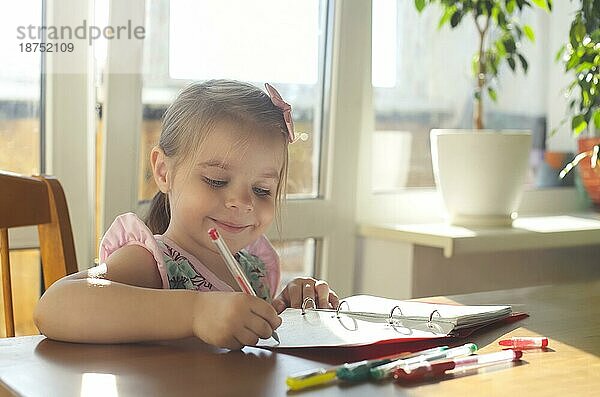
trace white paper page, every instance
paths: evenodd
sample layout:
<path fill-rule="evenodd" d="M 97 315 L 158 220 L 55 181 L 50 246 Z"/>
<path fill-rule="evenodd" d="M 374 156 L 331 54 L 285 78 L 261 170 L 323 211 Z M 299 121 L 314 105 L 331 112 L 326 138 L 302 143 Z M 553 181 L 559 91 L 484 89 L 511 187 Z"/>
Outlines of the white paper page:
<path fill-rule="evenodd" d="M 403 301 L 368 295 L 357 295 L 343 299 L 342 311 L 381 313 L 383 318 L 367 320 L 352 316 L 342 315 L 338 318 L 334 312 L 325 312 L 308 309 L 303 316 L 301 309 L 287 309 L 281 314 L 282 324 L 277 330 L 281 343 L 279 344 L 273 339 L 259 340 L 258 346 L 284 347 L 349 346 L 365 345 L 387 340 L 402 339 L 443 337 L 462 324 L 464 326 L 488 321 L 492 319 L 505 317 L 511 313 L 511 306 L 465 306 Z M 394 325 L 389 324 L 387 317 L 395 306 L 399 306 L 401 310 L 395 309 L 394 315 L 419 317 L 423 320 L 404 320 Z M 428 324 L 429 315 L 437 309 L 432 319 L 434 323 Z M 435 321 L 441 317 L 446 321 Z"/>
<path fill-rule="evenodd" d="M 438 311 L 433 316 L 434 321 L 438 317 L 451 320 L 458 320 L 454 324 L 462 324 L 469 325 L 470 322 L 475 322 L 480 319 L 490 319 L 506 317 L 511 311 L 511 307 L 504 305 L 488 305 L 466 306 L 428 303 L 411 301 L 403 301 L 374 296 L 368 295 L 356 295 L 343 299 L 349 303 L 343 305 L 342 310 L 372 312 L 387 314 L 397 305 L 400 307 L 401 312 L 403 316 L 413 316 L 428 317 L 436 310 Z M 395 316 L 401 313 L 396 309 Z"/>
<path fill-rule="evenodd" d="M 301 309 L 286 309 L 281 315 L 283 324 L 276 330 L 280 339 L 280 345 L 271 338 L 267 340 L 259 340 L 258 346 L 268 346 L 282 348 L 294 347 L 335 346 L 353 346 L 370 344 L 384 340 L 444 337 L 453 329 L 451 324 L 439 325 L 429 328 L 425 322 L 405 322 L 400 325 L 394 326 L 384 321 L 366 321 L 346 316 L 336 317 L 335 313 L 308 310 L 306 314 L 302 315 Z"/>

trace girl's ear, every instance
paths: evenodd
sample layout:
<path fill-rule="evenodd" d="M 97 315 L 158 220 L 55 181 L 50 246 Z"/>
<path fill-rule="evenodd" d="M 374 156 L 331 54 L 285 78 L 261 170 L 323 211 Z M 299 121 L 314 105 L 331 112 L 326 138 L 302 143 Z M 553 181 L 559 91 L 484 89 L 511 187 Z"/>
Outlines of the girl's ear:
<path fill-rule="evenodd" d="M 164 193 L 169 193 L 171 186 L 171 175 L 167 157 L 159 146 L 155 146 L 152 150 L 150 155 L 151 159 L 151 163 L 154 179 L 160 191 Z"/>

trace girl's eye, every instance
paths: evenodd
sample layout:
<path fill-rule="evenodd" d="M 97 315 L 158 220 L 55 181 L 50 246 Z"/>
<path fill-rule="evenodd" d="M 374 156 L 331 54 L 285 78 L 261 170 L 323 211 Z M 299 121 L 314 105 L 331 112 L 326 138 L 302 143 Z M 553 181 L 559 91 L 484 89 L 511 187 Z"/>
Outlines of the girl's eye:
<path fill-rule="evenodd" d="M 259 196 L 270 196 L 271 194 L 271 190 L 262 188 L 256 187 L 254 188 L 253 189 L 254 193 Z"/>
<path fill-rule="evenodd" d="M 216 188 L 225 186 L 227 183 L 227 181 L 216 180 L 208 178 L 209 177 L 204 177 L 204 181 L 210 186 Z"/>

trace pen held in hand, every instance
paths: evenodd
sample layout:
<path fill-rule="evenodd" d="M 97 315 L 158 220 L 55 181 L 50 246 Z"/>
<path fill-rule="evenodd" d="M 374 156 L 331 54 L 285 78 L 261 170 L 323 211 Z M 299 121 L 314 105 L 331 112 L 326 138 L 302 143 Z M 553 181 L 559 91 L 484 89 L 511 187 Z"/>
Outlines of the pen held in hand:
<path fill-rule="evenodd" d="M 220 235 L 215 228 L 211 228 L 208 232 L 210 238 L 217 247 L 229 270 L 243 292 L 253 296 L 257 296 L 249 281 L 236 260 Z M 279 344 L 280 341 L 277 332 L 273 331 L 272 336 Z"/>

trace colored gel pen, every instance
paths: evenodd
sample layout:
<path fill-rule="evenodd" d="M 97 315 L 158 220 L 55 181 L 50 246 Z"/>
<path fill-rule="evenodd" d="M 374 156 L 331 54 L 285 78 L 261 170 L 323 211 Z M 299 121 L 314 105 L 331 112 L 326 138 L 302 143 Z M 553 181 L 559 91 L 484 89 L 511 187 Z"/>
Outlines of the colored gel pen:
<path fill-rule="evenodd" d="M 210 238 L 219 250 L 229 270 L 243 292 L 253 296 L 257 296 L 249 281 L 230 251 L 225 242 L 215 228 L 211 228 L 208 232 Z M 273 331 L 272 336 L 279 344 L 280 341 L 277 332 Z"/>
<path fill-rule="evenodd" d="M 511 348 L 517 349 L 538 348 L 548 347 L 548 337 L 513 337 L 509 339 L 500 340 L 498 345 L 505 346 Z"/>
<path fill-rule="evenodd" d="M 476 369 L 485 366 L 520 360 L 523 352 L 515 350 L 506 350 L 498 352 L 485 354 L 473 355 L 466 357 L 434 363 L 424 362 L 408 366 L 397 368 L 394 372 L 394 379 L 399 382 L 421 381 L 427 379 L 439 377 L 448 371 L 452 370 L 457 371 L 463 371 L 471 369 Z"/>
<path fill-rule="evenodd" d="M 290 390 L 299 390 L 332 382 L 337 379 L 354 382 L 368 379 L 371 376 L 370 372 L 371 368 L 396 360 L 414 357 L 434 351 L 439 351 L 447 348 L 447 346 L 443 346 L 419 352 L 405 353 L 383 358 L 370 360 L 365 360 L 353 363 L 349 363 L 329 368 L 320 368 L 312 369 L 293 374 L 286 378 L 286 383 Z"/>
<path fill-rule="evenodd" d="M 446 349 L 439 351 L 435 351 L 408 359 L 400 360 L 373 368 L 371 372 L 372 377 L 376 379 L 384 379 L 392 376 L 394 372 L 397 368 L 405 367 L 413 365 L 418 365 L 419 363 L 440 360 L 444 360 L 452 358 L 471 355 L 473 353 L 477 350 L 477 346 L 472 343 L 464 344 L 466 345 L 448 349 L 446 346 Z"/>
<path fill-rule="evenodd" d="M 370 378 L 370 372 L 371 368 L 390 363 L 399 359 L 400 358 L 382 358 L 384 359 L 372 360 L 366 360 L 353 363 L 347 363 L 337 368 L 336 375 L 338 379 L 353 382 L 363 381 Z"/>
<path fill-rule="evenodd" d="M 391 377 L 394 371 L 398 366 L 413 363 L 436 360 L 445 358 L 445 352 L 448 348 L 448 346 L 441 346 L 419 352 L 418 354 L 406 359 L 397 360 L 392 362 L 374 367 L 370 369 L 371 378 L 379 380 Z"/>
<path fill-rule="evenodd" d="M 313 369 L 297 373 L 286 378 L 286 383 L 290 390 L 294 391 L 316 386 L 326 384 L 336 379 L 336 368 L 330 369 L 319 368 L 317 369 Z"/>

